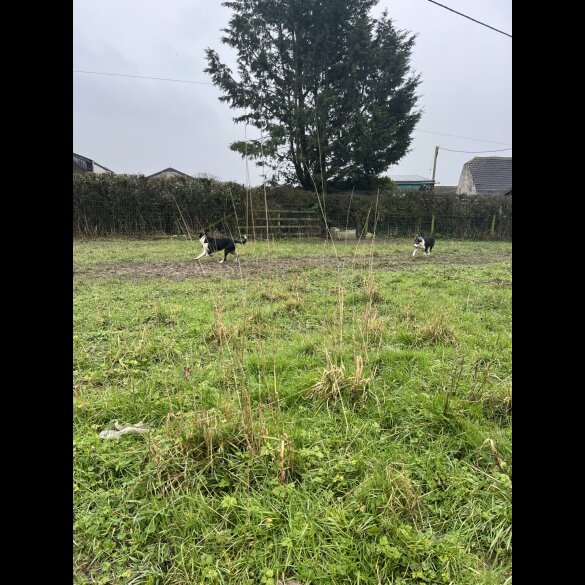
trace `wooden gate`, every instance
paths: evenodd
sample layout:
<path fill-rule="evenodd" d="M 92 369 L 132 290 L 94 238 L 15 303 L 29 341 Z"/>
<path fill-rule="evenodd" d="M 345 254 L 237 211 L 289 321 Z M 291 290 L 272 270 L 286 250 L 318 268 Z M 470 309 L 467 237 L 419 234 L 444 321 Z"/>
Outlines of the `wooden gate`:
<path fill-rule="evenodd" d="M 324 225 L 319 212 L 315 210 L 282 209 L 259 210 L 249 215 L 247 225 L 240 225 L 239 229 L 242 234 L 246 233 L 249 238 L 259 239 L 276 238 L 300 238 L 317 237 L 324 234 Z"/>

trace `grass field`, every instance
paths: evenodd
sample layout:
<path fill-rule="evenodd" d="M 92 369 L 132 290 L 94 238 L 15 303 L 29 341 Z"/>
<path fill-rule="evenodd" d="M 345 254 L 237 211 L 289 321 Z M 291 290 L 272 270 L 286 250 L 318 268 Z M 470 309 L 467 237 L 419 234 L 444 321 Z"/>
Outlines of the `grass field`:
<path fill-rule="evenodd" d="M 148 584 L 275 584 L 286 579 L 311 584 L 511 584 L 511 243 L 438 241 L 431 257 L 413 256 L 411 239 L 341 244 L 300 241 L 249 243 L 238 247 L 241 261 L 220 265 L 216 256 L 195 263 L 201 244 L 177 239 L 74 242 L 74 583 Z M 152 431 L 109 440 L 98 435 L 116 424 L 147 423 Z"/>

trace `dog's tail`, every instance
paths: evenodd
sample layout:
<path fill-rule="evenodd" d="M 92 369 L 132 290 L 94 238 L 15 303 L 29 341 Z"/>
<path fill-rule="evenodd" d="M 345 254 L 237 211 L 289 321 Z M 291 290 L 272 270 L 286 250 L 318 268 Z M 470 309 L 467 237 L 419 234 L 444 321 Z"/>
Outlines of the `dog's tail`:
<path fill-rule="evenodd" d="M 235 243 L 245 244 L 247 241 L 247 237 L 244 235 L 241 240 L 234 240 Z"/>

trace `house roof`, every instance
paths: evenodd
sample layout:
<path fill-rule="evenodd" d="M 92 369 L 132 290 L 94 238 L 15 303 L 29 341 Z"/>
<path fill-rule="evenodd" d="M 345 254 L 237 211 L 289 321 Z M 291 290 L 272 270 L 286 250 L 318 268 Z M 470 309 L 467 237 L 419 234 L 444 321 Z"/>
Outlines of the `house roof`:
<path fill-rule="evenodd" d="M 114 171 L 111 170 L 100 164 L 95 162 L 96 161 L 92 161 L 95 168 L 95 166 L 97 166 L 101 168 L 110 173 L 115 174 Z"/>
<path fill-rule="evenodd" d="M 73 172 L 94 172 L 94 165 L 98 166 L 106 171 L 115 175 L 114 171 L 113 171 L 102 165 L 88 158 L 73 152 Z"/>
<path fill-rule="evenodd" d="M 418 183 L 423 182 L 434 183 L 433 179 L 431 179 L 418 175 L 389 175 L 389 177 L 393 182 L 398 183 Z"/>
<path fill-rule="evenodd" d="M 161 177 L 161 178 L 168 174 L 185 177 L 186 178 L 193 179 L 192 176 L 177 170 L 171 167 L 169 167 L 164 169 L 146 177 L 147 179 Z"/>
<path fill-rule="evenodd" d="M 499 191 L 505 192 L 511 190 L 512 186 L 512 157 L 475 157 L 466 163 L 471 173 L 477 193 Z"/>
<path fill-rule="evenodd" d="M 75 153 L 73 153 L 73 172 L 91 172 L 93 167 L 92 160 L 82 156 Z"/>

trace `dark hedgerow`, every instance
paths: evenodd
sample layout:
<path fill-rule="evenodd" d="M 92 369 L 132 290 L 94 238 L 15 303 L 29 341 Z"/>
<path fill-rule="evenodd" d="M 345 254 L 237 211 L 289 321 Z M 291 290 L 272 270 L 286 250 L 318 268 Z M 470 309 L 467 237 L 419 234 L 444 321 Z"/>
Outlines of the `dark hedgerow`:
<path fill-rule="evenodd" d="M 321 220 L 314 235 L 326 236 L 327 227 L 356 229 L 358 235 L 364 236 L 369 232 L 381 237 L 407 237 L 432 233 L 438 238 L 512 240 L 512 198 L 504 196 L 460 196 L 453 193 L 438 193 L 427 191 L 397 192 L 343 192 L 329 193 L 324 197 L 315 193 L 285 186 L 248 188 L 235 182 L 221 182 L 206 178 L 179 178 L 150 180 L 141 175 L 73 174 L 73 233 L 74 237 L 178 235 L 195 235 L 202 230 L 238 234 L 245 228 L 257 237 L 265 237 L 266 229 L 255 230 L 255 226 L 265 225 L 265 209 L 308 213 Z M 270 229 L 270 237 L 284 233 Z"/>

